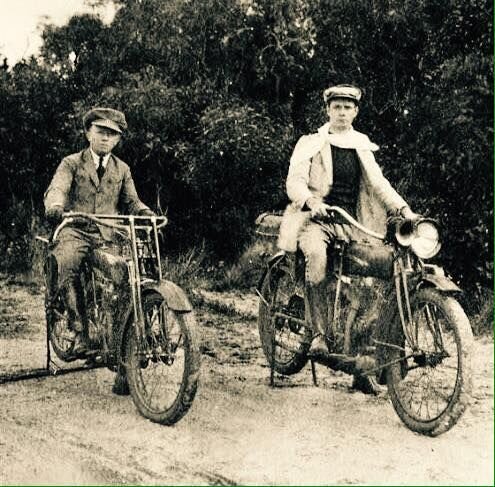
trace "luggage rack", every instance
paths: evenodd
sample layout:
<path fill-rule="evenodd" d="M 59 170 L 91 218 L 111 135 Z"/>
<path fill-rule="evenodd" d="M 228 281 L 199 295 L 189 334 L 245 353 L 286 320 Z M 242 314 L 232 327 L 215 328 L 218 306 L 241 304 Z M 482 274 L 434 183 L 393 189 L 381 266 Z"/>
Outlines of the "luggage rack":
<path fill-rule="evenodd" d="M 274 239 L 278 238 L 279 232 L 279 228 L 282 220 L 282 216 L 283 212 L 279 211 L 269 211 L 261 214 L 256 218 L 255 223 L 255 233 L 256 235 L 270 239 Z"/>

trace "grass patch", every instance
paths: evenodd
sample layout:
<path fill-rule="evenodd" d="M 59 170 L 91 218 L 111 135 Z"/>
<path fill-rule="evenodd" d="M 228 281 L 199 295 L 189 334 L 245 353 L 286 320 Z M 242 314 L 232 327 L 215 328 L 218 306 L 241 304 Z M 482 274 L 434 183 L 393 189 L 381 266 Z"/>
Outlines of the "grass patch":
<path fill-rule="evenodd" d="M 251 320 L 255 318 L 238 310 L 234 304 L 224 302 L 218 299 L 210 298 L 206 298 L 203 294 L 196 292 L 192 292 L 192 299 L 194 307 L 201 307 L 206 309 L 212 311 L 231 317 L 239 316 L 245 319 Z"/>
<path fill-rule="evenodd" d="M 488 288 L 482 288 L 475 299 L 471 299 L 469 304 L 467 306 L 462 302 L 469 298 L 465 295 L 461 302 L 464 305 L 472 326 L 474 335 L 478 336 L 483 335 L 494 336 L 494 295 L 492 290 Z"/>
<path fill-rule="evenodd" d="M 209 257 L 205 249 L 204 245 L 190 249 L 185 252 L 173 255 L 169 255 L 162 257 L 162 266 L 164 278 L 173 282 L 189 292 L 198 287 L 207 287 L 209 279 L 207 278 L 208 274 L 208 263 Z"/>
<path fill-rule="evenodd" d="M 274 241 L 258 240 L 248 246 L 236 262 L 227 266 L 223 265 L 224 270 L 221 275 L 218 275 L 216 279 L 212 284 L 212 289 L 218 291 L 235 290 L 254 290 L 266 266 L 267 260 L 278 251 Z"/>

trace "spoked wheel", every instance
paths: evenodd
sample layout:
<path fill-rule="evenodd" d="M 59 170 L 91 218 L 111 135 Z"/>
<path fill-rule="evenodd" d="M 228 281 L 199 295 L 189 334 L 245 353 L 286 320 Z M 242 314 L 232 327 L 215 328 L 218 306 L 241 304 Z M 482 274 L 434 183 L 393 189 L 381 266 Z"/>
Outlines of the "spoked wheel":
<path fill-rule="evenodd" d="M 289 375 L 299 372 L 307 363 L 312 333 L 304 324 L 305 316 L 305 306 L 303 292 L 298 285 L 289 258 L 283 257 L 267 274 L 261 287 L 260 294 L 259 313 L 258 324 L 262 348 L 269 364 L 280 374 Z"/>
<path fill-rule="evenodd" d="M 49 331 L 49 339 L 53 350 L 57 356 L 57 357 L 66 362 L 70 362 L 76 360 L 77 357 L 73 355 L 75 334 L 69 327 L 68 313 L 63 302 L 60 297 L 57 297 L 52 305 L 47 308 L 46 314 L 47 324 Z"/>
<path fill-rule="evenodd" d="M 416 344 L 416 350 L 406 341 L 405 350 L 394 350 L 390 355 L 391 360 L 404 358 L 388 368 L 387 383 L 392 403 L 400 418 L 411 430 L 432 436 L 436 436 L 448 430 L 454 426 L 467 406 L 470 397 L 472 377 L 470 363 L 470 355 L 473 337 L 470 324 L 462 308 L 454 298 L 445 295 L 434 289 L 422 289 L 413 298 L 411 304 L 414 325 L 409 332 Z"/>
<path fill-rule="evenodd" d="M 200 364 L 200 351 L 195 319 L 192 312 L 181 313 L 168 308 L 162 296 L 156 292 L 143 297 L 143 306 L 145 321 L 145 337 L 139 338 L 134 326 L 130 327 L 127 335 L 126 352 L 126 368 L 130 391 L 136 407 L 143 416 L 154 422 L 170 425 L 180 420 L 189 409 L 195 396 L 198 383 Z"/>

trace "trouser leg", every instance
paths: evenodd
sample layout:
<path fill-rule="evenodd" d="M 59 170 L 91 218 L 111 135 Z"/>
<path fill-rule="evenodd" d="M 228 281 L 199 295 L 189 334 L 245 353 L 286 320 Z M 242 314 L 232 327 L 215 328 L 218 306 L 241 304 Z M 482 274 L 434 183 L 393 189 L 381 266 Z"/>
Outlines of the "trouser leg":
<path fill-rule="evenodd" d="M 328 305 L 326 292 L 327 282 L 327 255 L 328 237 L 322 227 L 318 224 L 314 223 L 310 223 L 302 232 L 299 239 L 299 245 L 305 257 L 306 268 L 305 273 L 305 299 L 306 321 L 312 328 L 316 338 L 312 345 L 312 351 L 316 351 L 320 352 L 326 349 L 324 338 L 326 334 L 328 309 Z"/>
<path fill-rule="evenodd" d="M 80 276 L 80 268 L 83 260 L 91 250 L 91 242 L 76 229 L 67 228 L 62 231 L 58 240 L 51 250 L 51 258 L 55 259 L 57 266 L 57 292 L 61 295 L 67 310 L 69 322 L 70 326 L 77 332 L 82 332 L 87 338 L 88 328 L 88 322 L 87 313 L 85 308 L 84 297 Z"/>

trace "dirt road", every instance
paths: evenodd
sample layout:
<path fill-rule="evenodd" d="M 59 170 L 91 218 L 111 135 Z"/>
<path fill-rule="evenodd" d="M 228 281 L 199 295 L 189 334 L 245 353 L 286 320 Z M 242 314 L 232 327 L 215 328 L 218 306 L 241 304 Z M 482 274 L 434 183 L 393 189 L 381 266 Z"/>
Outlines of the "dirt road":
<path fill-rule="evenodd" d="M 476 339 L 474 403 L 451 431 L 437 438 L 429 438 L 413 433 L 403 426 L 386 397 L 371 397 L 349 390 L 351 378 L 318 367 L 319 387 L 313 387 L 309 368 L 289 379 L 277 378 L 277 388 L 268 387 L 269 372 L 261 354 L 255 320 L 200 309 L 198 313 L 204 345 L 201 385 L 192 408 L 182 421 L 172 427 L 157 426 L 139 416 L 130 398 L 113 396 L 110 391 L 114 374 L 106 369 L 0 385 L 0 484 L 197 485 L 425 485 L 493 485 L 494 432 L 493 415 L 493 342 L 487 339 Z M 39 366 L 43 363 L 43 330 L 42 297 L 36 289 L 3 284 L 0 299 L 0 373 L 16 367 Z"/>

